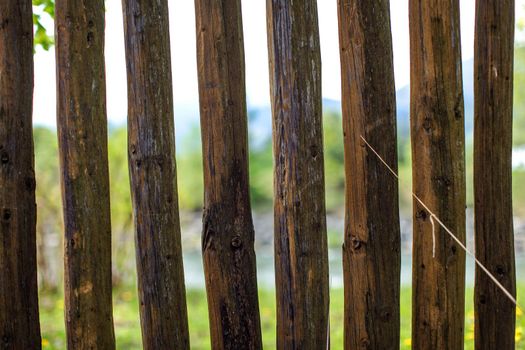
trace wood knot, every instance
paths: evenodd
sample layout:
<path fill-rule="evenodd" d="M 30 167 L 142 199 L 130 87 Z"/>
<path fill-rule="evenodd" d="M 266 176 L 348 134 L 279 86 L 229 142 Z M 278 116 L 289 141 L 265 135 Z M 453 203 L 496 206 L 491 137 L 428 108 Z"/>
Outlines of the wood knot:
<path fill-rule="evenodd" d="M 504 276 L 506 271 L 505 270 L 504 266 L 500 265 L 497 265 L 495 270 L 498 275 L 502 277 L 503 276 Z"/>
<path fill-rule="evenodd" d="M 4 209 L 2 213 L 2 220 L 5 222 L 9 222 L 12 216 L 11 210 L 9 209 Z"/>
<path fill-rule="evenodd" d="M 389 322 L 391 318 L 392 313 L 391 313 L 389 308 L 387 307 L 386 307 L 382 309 L 379 314 L 380 319 L 384 322 Z"/>
<path fill-rule="evenodd" d="M 91 30 L 90 33 L 89 31 L 86 38 L 88 46 L 91 46 L 94 40 L 94 34 Z"/>
<path fill-rule="evenodd" d="M 428 215 L 429 214 L 425 211 L 427 210 L 421 210 L 416 213 L 416 219 L 420 219 L 424 221 L 427 219 Z"/>
<path fill-rule="evenodd" d="M 7 152 L 6 151 L 2 151 L 4 152 L 1 152 L 0 157 L 0 162 L 3 164 L 7 164 L 9 161 L 9 156 Z"/>
<path fill-rule="evenodd" d="M 429 117 L 425 117 L 422 125 L 424 130 L 428 133 L 430 133 L 432 130 L 432 119 Z"/>
<path fill-rule="evenodd" d="M 357 237 L 356 236 L 352 236 L 351 239 L 351 246 L 353 251 L 357 251 L 361 249 L 364 246 L 365 242 L 361 240 Z"/>
<path fill-rule="evenodd" d="M 369 338 L 365 337 L 364 337 L 360 339 L 360 344 L 362 348 L 368 348 L 370 346 L 370 342 Z"/>
<path fill-rule="evenodd" d="M 238 249 L 242 247 L 242 239 L 238 236 L 234 236 L 231 241 L 231 245 L 234 249 Z"/>
<path fill-rule="evenodd" d="M 487 301 L 487 299 L 486 295 L 482 294 L 480 296 L 479 294 L 478 300 L 481 305 L 485 305 Z"/>
<path fill-rule="evenodd" d="M 36 183 L 35 178 L 31 177 L 27 177 L 24 182 L 26 189 L 26 190 L 30 191 L 34 191 L 36 188 Z"/>
<path fill-rule="evenodd" d="M 311 157 L 315 159 L 318 155 L 318 149 L 317 144 L 316 146 L 315 144 L 310 146 L 310 153 Z"/>

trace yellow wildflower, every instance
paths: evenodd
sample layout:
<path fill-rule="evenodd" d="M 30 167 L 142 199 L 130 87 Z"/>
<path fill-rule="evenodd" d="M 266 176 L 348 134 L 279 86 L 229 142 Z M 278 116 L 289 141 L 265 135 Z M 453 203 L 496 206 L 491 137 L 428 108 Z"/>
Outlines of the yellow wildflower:
<path fill-rule="evenodd" d="M 131 301 L 133 297 L 133 293 L 129 291 L 124 291 L 126 292 L 122 292 L 120 296 L 123 301 L 127 302 Z"/>
<path fill-rule="evenodd" d="M 411 346 L 412 344 L 411 338 L 406 338 L 405 340 L 404 338 L 403 345 L 407 346 Z"/>

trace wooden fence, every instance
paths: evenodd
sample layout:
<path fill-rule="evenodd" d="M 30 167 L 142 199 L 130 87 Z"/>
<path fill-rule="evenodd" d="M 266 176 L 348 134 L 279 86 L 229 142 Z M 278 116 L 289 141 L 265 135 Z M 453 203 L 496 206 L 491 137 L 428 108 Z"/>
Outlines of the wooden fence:
<path fill-rule="evenodd" d="M 346 187 L 345 226 L 343 252 L 344 286 L 344 324 L 329 324 L 328 256 L 324 194 L 320 48 L 316 0 L 267 0 L 267 21 L 273 126 L 276 296 L 277 302 L 277 349 L 327 349 L 330 327 L 344 327 L 344 349 L 395 349 L 400 347 L 400 236 L 398 197 L 397 168 L 396 111 L 389 1 L 338 0 Z M 413 294 L 412 342 L 415 349 L 462 349 L 464 340 L 465 252 L 449 234 L 447 228 L 461 241 L 465 241 L 465 153 L 459 0 L 410 0 L 411 118 L 414 205 Z M 199 88 L 205 188 L 202 242 L 212 349 L 258 349 L 262 347 L 248 173 L 248 144 L 241 0 L 195 0 Z M 111 246 L 104 59 L 104 2 L 100 0 L 56 0 L 57 118 L 65 228 L 65 318 L 68 349 L 115 349 L 111 288 Z M 168 1 L 123 0 L 128 86 L 128 143 L 142 335 L 144 349 L 190 349 L 178 211 L 168 11 Z M 31 0 L 1 0 L 0 5 L 0 348 L 5 349 L 37 349 L 41 347 L 37 291 L 35 182 L 32 131 L 33 44 Z M 514 0 L 477 0 L 475 44 L 475 145 L 474 149 L 475 235 L 477 258 L 511 295 L 516 295 L 511 193 L 511 178 Z M 516 305 L 501 291 L 482 268 L 477 268 L 475 287 L 475 349 L 514 349 Z"/>

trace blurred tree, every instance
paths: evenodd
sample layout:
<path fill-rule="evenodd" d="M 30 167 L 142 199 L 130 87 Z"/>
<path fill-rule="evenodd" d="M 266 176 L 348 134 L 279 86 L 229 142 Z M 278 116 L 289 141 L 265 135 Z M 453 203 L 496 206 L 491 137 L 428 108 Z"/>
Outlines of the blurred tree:
<path fill-rule="evenodd" d="M 34 44 L 35 48 L 40 46 L 47 51 L 54 44 L 54 40 L 53 35 L 48 33 L 48 29 L 44 25 L 42 19 L 42 15 L 46 14 L 53 18 L 55 14 L 54 12 L 55 8 L 54 0 L 32 0 L 33 6 L 33 22 L 35 27 L 34 40 Z M 53 33 L 53 28 L 49 28 L 50 32 Z"/>

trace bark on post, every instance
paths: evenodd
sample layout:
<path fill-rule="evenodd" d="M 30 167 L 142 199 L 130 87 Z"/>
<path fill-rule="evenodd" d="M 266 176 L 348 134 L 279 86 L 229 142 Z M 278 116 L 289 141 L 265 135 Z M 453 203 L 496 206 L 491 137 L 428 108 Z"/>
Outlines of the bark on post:
<path fill-rule="evenodd" d="M 57 94 L 58 116 L 57 120 L 65 230 L 65 313 L 68 349 L 114 349 L 115 345 L 112 313 L 111 272 L 111 235 L 109 189 L 105 86 L 104 51 L 104 2 L 100 0 L 56 0 L 55 20 L 57 69 Z"/>
<path fill-rule="evenodd" d="M 2 0 L 0 4 L 0 342 L 3 349 L 41 349 L 41 342 L 38 307 L 36 247 L 36 219 L 34 154 L 32 122 L 33 76 L 33 37 L 32 4 L 30 0 Z"/>
<path fill-rule="evenodd" d="M 256 274 L 256 261 L 254 247 L 254 232 L 250 204 L 248 170 L 247 114 L 245 86 L 245 72 L 241 4 L 241 0 L 195 0 L 200 105 L 204 171 L 204 187 L 205 191 L 202 244 L 212 343 L 212 349 L 262 349 Z"/>
<path fill-rule="evenodd" d="M 176 171 L 172 79 L 168 11 L 168 1 L 123 0 L 128 82 L 128 152 L 135 233 L 138 281 L 143 345 L 145 349 L 189 349 L 189 339 L 178 203 Z"/>
<path fill-rule="evenodd" d="M 322 349 L 328 346 L 328 315 L 329 297 L 324 178 L 324 162 L 322 132 L 321 77 L 321 64 L 316 0 L 300 0 L 291 2 L 283 0 L 267 0 L 267 10 L 272 110 L 273 118 L 273 144 L 275 164 L 274 189 L 275 255 L 277 300 L 277 349 Z"/>
<path fill-rule="evenodd" d="M 515 5 L 513 0 L 478 0 L 476 4 L 476 19 L 474 69 L 475 106 L 474 155 L 475 232 L 476 256 L 509 292 L 516 294 L 512 201 L 512 129 L 513 99 L 513 70 Z M 483 271 L 477 267 L 475 289 L 475 349 L 498 349 L 502 350 L 515 348 L 515 306 Z"/>
<path fill-rule="evenodd" d="M 411 123 L 413 174 L 413 191 L 460 240 L 465 241 L 465 171 L 464 148 L 464 123 L 459 14 L 459 1 L 432 0 L 426 1 L 410 0 L 409 10 L 410 24 L 411 74 Z M 439 225 L 435 222 L 435 257 L 433 257 L 433 227 L 430 214 L 414 199 L 413 294 L 412 342 L 415 349 L 463 349 L 464 317 L 465 253 Z"/>
<path fill-rule="evenodd" d="M 343 262 L 345 293 L 344 342 L 346 350 L 365 347 L 373 349 L 399 349 L 400 316 L 399 307 L 400 279 L 400 230 L 397 180 L 366 145 L 361 136 L 373 147 L 393 169 L 397 171 L 396 114 L 392 43 L 390 27 L 389 0 L 371 1 L 354 0 L 350 2 L 339 0 L 339 23 L 342 78 L 342 96 L 346 183 L 345 239 L 343 247 Z"/>

